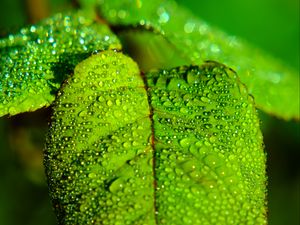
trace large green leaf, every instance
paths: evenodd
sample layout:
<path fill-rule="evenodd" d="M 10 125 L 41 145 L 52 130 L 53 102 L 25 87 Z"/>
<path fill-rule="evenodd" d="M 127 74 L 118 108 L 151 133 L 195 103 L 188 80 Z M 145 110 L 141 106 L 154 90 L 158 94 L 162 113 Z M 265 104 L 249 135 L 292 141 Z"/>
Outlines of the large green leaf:
<path fill-rule="evenodd" d="M 223 63 L 237 71 L 241 79 L 247 86 L 250 93 L 255 96 L 257 107 L 269 113 L 287 119 L 295 118 L 299 119 L 299 77 L 296 71 L 292 69 L 258 49 L 233 36 L 230 36 L 219 30 L 211 27 L 205 22 L 195 17 L 188 11 L 180 7 L 172 0 L 137 1 L 129 0 L 120 1 L 118 0 L 102 0 L 100 6 L 101 15 L 108 21 L 116 26 L 130 27 L 139 30 L 144 29 L 153 31 L 162 35 L 172 44 L 174 49 L 178 52 L 178 56 L 185 58 L 189 63 L 198 64 L 206 60 L 215 60 Z M 137 59 L 140 65 L 148 63 L 143 57 Z M 142 46 L 143 49 L 149 44 L 147 39 Z"/>
<path fill-rule="evenodd" d="M 94 50 L 103 50 L 107 49 L 120 48 L 119 40 L 113 35 L 107 26 L 95 22 L 82 16 L 81 13 L 68 13 L 66 14 L 58 14 L 37 24 L 21 29 L 19 33 L 11 35 L 4 39 L 0 39 L 0 116 L 7 114 L 13 115 L 19 113 L 34 110 L 48 105 L 54 100 L 56 92 L 67 75 L 72 72 L 76 64 L 91 54 Z"/>
<path fill-rule="evenodd" d="M 50 191 L 60 224 L 223 224 L 266 224 L 265 191 L 266 180 L 265 173 L 265 155 L 262 149 L 262 138 L 253 101 L 242 84 L 238 81 L 235 73 L 221 64 L 210 62 L 200 66 L 179 67 L 169 70 L 154 71 L 141 76 L 137 66 L 131 59 L 120 53 L 107 51 L 84 60 L 76 67 L 74 75 L 68 79 L 60 91 L 54 105 L 54 110 L 45 153 L 45 163 Z"/>

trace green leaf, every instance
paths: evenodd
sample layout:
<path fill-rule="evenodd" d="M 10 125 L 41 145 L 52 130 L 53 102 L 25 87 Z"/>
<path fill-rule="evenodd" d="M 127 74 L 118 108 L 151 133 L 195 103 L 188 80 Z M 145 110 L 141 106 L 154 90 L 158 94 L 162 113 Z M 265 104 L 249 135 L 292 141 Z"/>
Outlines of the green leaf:
<path fill-rule="evenodd" d="M 252 98 L 248 96 L 246 89 L 237 79 L 236 74 L 224 66 L 214 62 L 207 63 L 202 66 L 184 66 L 169 70 L 153 71 L 141 77 L 137 65 L 128 57 L 116 52 L 106 51 L 80 62 L 74 73 L 59 92 L 56 100 L 45 152 L 45 163 L 50 191 L 60 224 L 230 224 L 266 224 L 265 193 L 266 189 L 265 164 L 265 155 L 262 149 L 262 137 Z"/>
<path fill-rule="evenodd" d="M 37 24 L 21 29 L 19 33 L 12 35 L 0 40 L 0 116 L 7 114 L 14 115 L 18 113 L 35 110 L 48 105 L 54 100 L 55 94 L 60 86 L 62 81 L 71 73 L 76 65 L 96 50 L 102 50 L 120 48 L 120 44 L 115 35 L 114 36 L 106 25 L 98 24 L 91 20 L 84 17 L 79 13 L 69 13 L 65 14 L 58 14 Z"/>
<path fill-rule="evenodd" d="M 257 106 L 266 112 L 285 119 L 299 118 L 299 77 L 297 72 L 281 62 L 247 43 L 210 26 L 205 22 L 194 16 L 189 12 L 176 4 L 174 0 L 152 1 L 134 1 L 127 0 L 123 1 L 103 0 L 100 5 L 101 14 L 109 23 L 113 24 L 119 28 L 119 26 L 140 30 L 142 29 L 149 30 L 159 33 L 169 41 L 177 52 L 178 57 L 184 58 L 191 64 L 200 64 L 204 61 L 209 60 L 215 60 L 223 63 L 237 71 L 241 79 L 247 86 L 250 93 L 255 97 Z M 144 57 L 140 57 L 136 59 L 140 65 L 145 64 Z M 145 48 L 149 43 L 147 39 L 142 46 Z"/>

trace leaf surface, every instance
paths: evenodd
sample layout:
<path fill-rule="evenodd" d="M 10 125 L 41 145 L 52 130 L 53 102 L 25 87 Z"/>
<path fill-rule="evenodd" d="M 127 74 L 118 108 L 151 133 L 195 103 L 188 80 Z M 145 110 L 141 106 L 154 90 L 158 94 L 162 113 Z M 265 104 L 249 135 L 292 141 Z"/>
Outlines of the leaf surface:
<path fill-rule="evenodd" d="M 253 100 L 231 70 L 220 64 L 213 62 L 207 63 L 202 66 L 185 66 L 167 70 L 153 71 L 143 76 L 140 75 L 137 65 L 128 57 L 116 52 L 106 51 L 90 57 L 78 65 L 73 76 L 67 79 L 66 83 L 59 92 L 56 100 L 45 152 L 45 164 L 51 195 L 60 224 L 252 224 L 266 224 L 265 191 L 265 155 L 262 148 L 262 138 Z"/>
<path fill-rule="evenodd" d="M 107 26 L 98 24 L 93 21 L 82 16 L 81 13 L 68 13 L 66 14 L 58 14 L 42 21 L 38 24 L 21 29 L 19 33 L 10 35 L 6 38 L 0 40 L 0 116 L 8 114 L 13 115 L 23 112 L 35 110 L 48 105 L 54 100 L 55 94 L 60 86 L 62 81 L 70 74 L 78 63 L 96 50 L 103 50 L 116 48 L 120 48 L 120 44 L 115 35 L 113 35 Z"/>
<path fill-rule="evenodd" d="M 162 35 L 171 43 L 178 53 L 178 57 L 182 57 L 186 59 L 189 64 L 201 64 L 203 61 L 210 60 L 221 62 L 237 71 L 241 79 L 247 86 L 250 93 L 255 97 L 257 106 L 266 112 L 285 119 L 299 118 L 299 74 L 288 66 L 258 49 L 239 39 L 234 36 L 230 36 L 219 30 L 212 27 L 183 8 L 179 6 L 172 0 L 138 1 L 124 0 L 126 1 L 108 0 L 103 0 L 99 7 L 101 14 L 108 22 L 117 26 L 121 26 L 139 30 L 144 29 L 153 31 Z M 139 64 L 144 64 L 146 63 L 141 56 Z M 148 39 L 143 46 L 148 46 Z"/>

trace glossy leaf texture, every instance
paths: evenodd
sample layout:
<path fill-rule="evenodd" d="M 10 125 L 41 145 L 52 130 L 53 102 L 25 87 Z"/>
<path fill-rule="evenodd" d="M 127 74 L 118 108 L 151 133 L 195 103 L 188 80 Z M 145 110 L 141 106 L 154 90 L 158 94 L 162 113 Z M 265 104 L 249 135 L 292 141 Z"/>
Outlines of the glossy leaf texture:
<path fill-rule="evenodd" d="M 8 114 L 13 115 L 23 112 L 35 110 L 48 105 L 55 99 L 55 95 L 62 82 L 73 70 L 76 65 L 91 54 L 94 50 L 121 49 L 120 44 L 118 39 L 109 29 L 106 25 L 99 24 L 90 19 L 84 17 L 79 11 L 75 13 L 57 14 L 50 18 L 44 20 L 37 24 L 21 29 L 18 33 L 9 35 L 8 37 L 0 40 L 0 116 Z"/>
<path fill-rule="evenodd" d="M 234 36 L 230 36 L 219 30 L 212 27 L 183 8 L 177 5 L 175 1 L 171 0 L 139 1 L 126 0 L 122 1 L 116 0 L 103 0 L 98 2 L 100 14 L 110 23 L 118 27 L 140 30 L 149 30 L 162 35 L 173 47 L 177 51 L 177 55 L 185 59 L 188 64 L 200 64 L 204 61 L 209 60 L 214 60 L 223 63 L 237 71 L 241 79 L 247 86 L 250 93 L 255 97 L 257 106 L 266 112 L 285 119 L 299 118 L 299 86 L 299 76 L 297 72 L 278 60 L 272 57 L 260 50 L 239 39 Z M 147 63 L 141 58 L 139 64 Z"/>
<path fill-rule="evenodd" d="M 213 62 L 207 63 L 202 66 L 184 66 L 168 70 L 153 71 L 142 76 L 135 62 L 120 52 L 106 51 L 82 61 L 75 69 L 74 75 L 68 79 L 60 91 L 54 105 L 54 110 L 45 152 L 45 164 L 51 196 L 60 224 L 203 224 L 266 224 L 265 196 L 266 188 L 265 163 L 265 154 L 262 148 L 262 137 L 253 101 L 242 84 L 238 80 L 235 73 L 223 65 Z"/>

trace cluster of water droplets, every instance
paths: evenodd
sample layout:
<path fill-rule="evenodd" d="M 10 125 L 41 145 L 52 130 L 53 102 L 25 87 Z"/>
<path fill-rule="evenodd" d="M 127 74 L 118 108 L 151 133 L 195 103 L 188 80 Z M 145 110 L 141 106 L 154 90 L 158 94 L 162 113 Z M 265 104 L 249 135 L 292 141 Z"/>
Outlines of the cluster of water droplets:
<path fill-rule="evenodd" d="M 155 158 L 155 177 L 157 182 L 156 195 L 157 218 L 160 223 L 180 224 L 241 224 L 253 221 L 260 224 L 264 224 L 265 178 L 265 162 L 259 125 L 252 99 L 248 95 L 243 85 L 238 82 L 235 72 L 213 61 L 201 66 L 180 67 L 169 70 L 154 71 L 146 75 L 149 88 L 150 100 L 153 111 Z"/>
<path fill-rule="evenodd" d="M 58 14 L 39 23 L 22 29 L 17 33 L 0 40 L 0 103 L 0 116 L 6 114 L 14 114 L 25 111 L 36 109 L 49 104 L 54 100 L 54 94 L 60 86 L 61 82 L 71 73 L 76 65 L 95 50 L 104 50 L 114 48 L 120 48 L 120 44 L 116 36 L 112 34 L 107 26 L 94 23 L 93 21 L 84 17 L 79 13 L 69 13 L 67 14 Z"/>
<path fill-rule="evenodd" d="M 48 138 L 45 163 L 52 196 L 60 222 L 66 224 L 154 224 L 154 196 L 152 163 L 151 130 L 150 111 L 145 87 L 136 64 L 129 58 L 119 53 L 111 51 L 106 51 L 95 55 L 82 62 L 76 67 L 74 76 L 68 79 L 65 86 L 59 93 L 54 105 L 54 112 Z"/>

